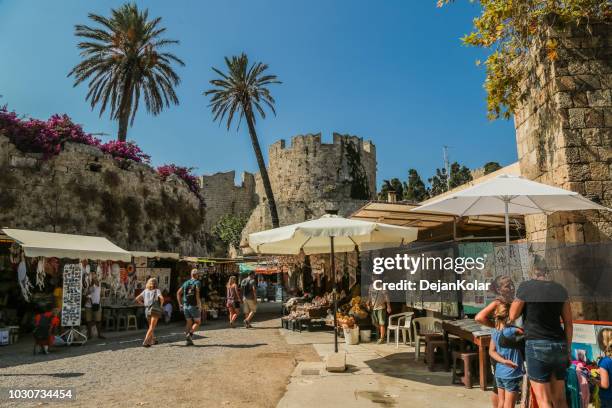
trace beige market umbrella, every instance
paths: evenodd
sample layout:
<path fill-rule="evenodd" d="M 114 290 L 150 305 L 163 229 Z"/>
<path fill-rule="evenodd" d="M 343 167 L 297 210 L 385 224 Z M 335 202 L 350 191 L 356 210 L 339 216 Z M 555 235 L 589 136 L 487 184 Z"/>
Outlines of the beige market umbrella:
<path fill-rule="evenodd" d="M 452 214 L 459 216 L 504 214 L 505 218 L 506 243 L 509 243 L 509 214 L 525 215 L 544 213 L 548 214 L 558 211 L 591 210 L 606 210 L 607 208 L 593 202 L 575 192 L 529 180 L 519 176 L 511 175 L 501 175 L 484 182 L 422 205 L 410 211 L 425 211 Z"/>
<path fill-rule="evenodd" d="M 249 246 L 256 252 L 262 254 L 280 254 L 297 255 L 302 251 L 306 254 L 330 253 L 331 259 L 331 267 L 335 275 L 335 267 L 334 252 L 351 252 L 357 249 L 362 251 L 401 246 L 417 239 L 418 229 L 410 227 L 401 227 L 375 222 L 347 219 L 334 214 L 327 214 L 317 219 L 255 233 L 249 234 Z M 337 302 L 335 288 L 334 291 L 334 323 L 336 327 Z M 338 352 L 337 329 L 334 336 L 335 352 Z M 337 282 L 334 277 L 334 287 Z"/>

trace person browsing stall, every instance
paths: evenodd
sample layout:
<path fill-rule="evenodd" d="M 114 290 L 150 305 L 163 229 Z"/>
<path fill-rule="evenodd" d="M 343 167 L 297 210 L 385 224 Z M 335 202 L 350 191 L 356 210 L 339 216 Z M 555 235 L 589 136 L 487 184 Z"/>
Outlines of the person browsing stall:
<path fill-rule="evenodd" d="M 106 339 L 101 333 L 102 310 L 100 305 L 101 291 L 101 286 L 95 274 L 87 291 L 85 306 L 85 319 L 87 323 L 87 331 L 89 339 L 93 338 L 93 334 L 92 330 L 95 325 L 96 331 L 98 339 Z"/>
<path fill-rule="evenodd" d="M 368 305 L 371 311 L 371 317 L 373 325 L 379 330 L 379 337 L 378 344 L 382 344 L 385 339 L 386 331 L 385 331 L 387 315 L 391 313 L 391 305 L 386 291 L 382 289 L 376 290 L 372 284 L 369 291 Z"/>

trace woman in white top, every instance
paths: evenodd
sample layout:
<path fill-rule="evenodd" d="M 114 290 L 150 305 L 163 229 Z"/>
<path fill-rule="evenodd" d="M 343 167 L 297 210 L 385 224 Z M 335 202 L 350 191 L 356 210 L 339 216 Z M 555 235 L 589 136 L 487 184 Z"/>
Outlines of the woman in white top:
<path fill-rule="evenodd" d="M 154 331 L 160 318 L 161 318 L 163 311 L 162 307 L 163 299 L 161 292 L 157 287 L 157 281 L 154 277 L 147 281 L 145 290 L 134 299 L 139 303 L 144 304 L 145 308 L 145 315 L 149 324 L 148 330 L 143 343 L 143 347 L 149 347 L 156 343 L 154 335 Z"/>
<path fill-rule="evenodd" d="M 93 339 L 92 329 L 95 325 L 98 338 L 102 339 L 106 338 L 101 334 L 101 328 L 102 312 L 100 303 L 101 293 L 101 286 L 95 275 L 93 277 L 86 296 L 85 309 L 85 319 L 87 323 L 88 339 Z"/>

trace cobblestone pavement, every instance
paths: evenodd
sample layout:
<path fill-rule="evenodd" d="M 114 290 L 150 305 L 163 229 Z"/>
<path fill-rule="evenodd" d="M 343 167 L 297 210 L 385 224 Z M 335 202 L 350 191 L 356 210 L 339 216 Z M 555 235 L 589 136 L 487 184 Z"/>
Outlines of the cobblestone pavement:
<path fill-rule="evenodd" d="M 73 388 L 76 392 L 76 400 L 67 406 L 100 407 L 168 406 L 179 407 L 275 407 L 285 391 L 289 376 L 299 361 L 320 361 L 312 347 L 288 345 L 279 334 L 277 317 L 260 315 L 253 329 L 228 328 L 226 323 L 218 321 L 203 328 L 192 347 L 185 346 L 182 331 L 182 325 L 176 324 L 161 327 L 158 333 L 159 344 L 150 348 L 141 348 L 143 333 L 133 333 L 127 336 L 89 342 L 85 345 L 58 349 L 48 356 L 32 356 L 30 345 L 19 345 L 0 348 L 0 388 L 6 396 L 6 388 Z M 9 402 L 3 398 L 0 405 L 10 407 L 41 406 L 40 402 L 23 403 Z M 59 406 L 63 404 L 48 403 Z"/>

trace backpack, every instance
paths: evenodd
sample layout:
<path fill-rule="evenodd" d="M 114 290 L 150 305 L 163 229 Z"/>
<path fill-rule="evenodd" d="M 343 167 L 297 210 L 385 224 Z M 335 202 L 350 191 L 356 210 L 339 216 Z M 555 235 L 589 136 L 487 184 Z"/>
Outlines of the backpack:
<path fill-rule="evenodd" d="M 243 297 L 248 297 L 247 294 L 252 294 L 252 287 L 251 278 L 245 278 L 241 283 L 240 287 L 241 293 Z"/>
<path fill-rule="evenodd" d="M 51 323 L 51 317 L 44 315 L 46 314 L 41 314 L 38 324 L 34 327 L 33 335 L 36 340 L 44 340 L 48 339 L 50 335 Z"/>
<path fill-rule="evenodd" d="M 196 288 L 197 288 L 196 284 L 192 282 L 192 283 L 188 284 L 186 288 L 185 289 L 185 301 L 186 305 L 191 306 L 197 306 L 198 302 L 197 301 L 197 293 Z"/>

